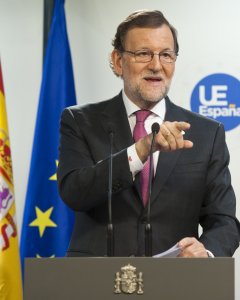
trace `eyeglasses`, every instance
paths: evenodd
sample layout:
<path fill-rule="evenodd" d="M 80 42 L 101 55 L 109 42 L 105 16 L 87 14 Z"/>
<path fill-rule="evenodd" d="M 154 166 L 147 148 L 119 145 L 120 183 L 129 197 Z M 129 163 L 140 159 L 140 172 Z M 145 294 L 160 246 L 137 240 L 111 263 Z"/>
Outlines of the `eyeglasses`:
<path fill-rule="evenodd" d="M 168 63 L 173 63 L 176 61 L 177 57 L 178 54 L 173 51 L 164 51 L 157 53 L 154 52 L 150 50 L 146 49 L 147 50 L 139 50 L 134 52 L 132 51 L 123 50 L 122 52 L 125 53 L 129 54 L 134 55 L 135 61 L 140 63 L 144 63 L 151 62 L 154 56 L 154 55 L 158 55 L 161 63 L 163 64 Z"/>

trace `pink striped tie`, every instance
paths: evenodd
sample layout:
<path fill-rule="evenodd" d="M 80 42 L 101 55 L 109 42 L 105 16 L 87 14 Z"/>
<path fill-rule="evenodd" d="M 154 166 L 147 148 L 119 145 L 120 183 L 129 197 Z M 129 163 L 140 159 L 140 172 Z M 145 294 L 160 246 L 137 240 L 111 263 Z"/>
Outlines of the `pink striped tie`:
<path fill-rule="evenodd" d="M 140 110 L 135 112 L 136 118 L 136 124 L 133 131 L 133 137 L 135 142 L 136 142 L 141 138 L 147 135 L 147 133 L 144 126 L 144 123 L 147 118 L 151 113 L 151 111 L 147 110 Z M 141 192 L 144 206 L 145 206 L 148 200 L 148 192 L 149 178 L 150 162 L 150 158 L 148 158 L 140 174 Z"/>

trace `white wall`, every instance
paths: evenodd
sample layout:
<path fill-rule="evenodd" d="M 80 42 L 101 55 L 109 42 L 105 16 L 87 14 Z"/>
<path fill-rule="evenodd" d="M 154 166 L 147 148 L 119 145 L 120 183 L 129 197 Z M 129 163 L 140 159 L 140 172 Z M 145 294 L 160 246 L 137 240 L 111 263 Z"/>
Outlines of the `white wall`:
<path fill-rule="evenodd" d="M 111 50 L 111 40 L 115 33 L 116 26 L 130 13 L 134 10 L 145 8 L 162 10 L 171 23 L 177 28 L 179 33 L 180 55 L 177 61 L 177 68 L 170 95 L 171 99 L 189 109 L 190 96 L 194 86 L 202 78 L 212 73 L 227 73 L 240 79 L 240 66 L 239 62 L 240 44 L 240 2 L 236 0 L 221 1 L 215 0 L 204 0 L 200 1 L 188 0 L 175 1 L 171 0 L 123 0 L 119 1 L 109 0 L 66 0 L 66 14 L 75 75 L 75 81 L 78 103 L 82 104 L 106 99 L 116 94 L 121 89 L 121 80 L 114 76 L 108 65 L 108 57 Z M 38 99 L 41 79 L 42 55 L 43 1 L 37 0 L 0 0 L 0 52 L 4 82 L 13 161 L 18 227 L 21 227 L 22 218 L 29 168 Z M 231 162 L 230 166 L 233 184 L 238 198 L 237 209 L 237 214 L 240 218 L 240 176 L 238 170 L 240 163 L 240 141 L 239 137 L 240 125 L 234 130 L 227 132 L 227 139 L 231 156 Z M 240 280 L 240 249 L 234 254 L 237 259 L 237 266 L 236 279 Z M 238 289 L 236 295 L 240 300 L 240 293 Z"/>

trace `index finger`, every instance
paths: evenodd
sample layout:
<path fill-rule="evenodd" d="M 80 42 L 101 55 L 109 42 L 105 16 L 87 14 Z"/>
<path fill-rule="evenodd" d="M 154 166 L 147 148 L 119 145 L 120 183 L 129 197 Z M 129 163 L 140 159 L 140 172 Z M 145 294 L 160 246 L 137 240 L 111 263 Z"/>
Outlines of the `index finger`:
<path fill-rule="evenodd" d="M 191 126 L 190 123 L 182 121 L 178 122 L 176 122 L 176 126 L 179 131 L 182 132 L 183 130 L 183 133 L 185 129 L 186 130 L 190 129 Z"/>

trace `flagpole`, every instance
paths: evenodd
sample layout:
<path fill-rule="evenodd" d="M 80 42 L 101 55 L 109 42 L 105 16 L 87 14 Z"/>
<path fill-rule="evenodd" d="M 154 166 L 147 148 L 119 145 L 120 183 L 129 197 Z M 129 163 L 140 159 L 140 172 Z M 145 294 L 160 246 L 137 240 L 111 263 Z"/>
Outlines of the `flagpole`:
<path fill-rule="evenodd" d="M 55 0 L 44 0 L 44 6 L 43 23 L 43 62 L 44 64 L 44 59 L 47 45 L 49 30 L 50 32 L 52 18 L 54 9 Z"/>

